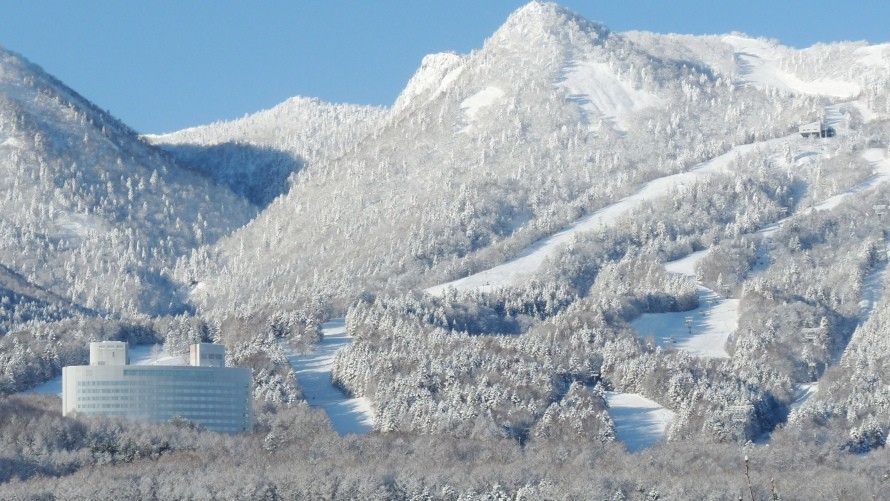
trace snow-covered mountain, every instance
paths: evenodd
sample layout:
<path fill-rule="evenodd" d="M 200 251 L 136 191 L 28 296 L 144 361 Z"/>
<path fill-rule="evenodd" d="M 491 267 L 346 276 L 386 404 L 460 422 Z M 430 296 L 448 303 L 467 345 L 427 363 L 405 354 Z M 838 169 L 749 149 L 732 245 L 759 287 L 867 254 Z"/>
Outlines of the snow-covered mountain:
<path fill-rule="evenodd" d="M 167 271 L 179 256 L 200 245 L 211 243 L 249 220 L 254 213 L 249 204 L 207 178 L 181 168 L 162 151 L 144 144 L 135 133 L 23 58 L 5 50 L 0 53 L 0 189 L 0 235 L 0 261 L 5 271 L 2 285 L 19 296 L 35 298 L 16 305 L 51 302 L 67 311 L 81 308 L 105 315 L 156 314 L 184 309 Z M 16 308 L 4 308 L 4 325 L 17 315 Z"/>
<path fill-rule="evenodd" d="M 738 34 L 707 37 L 614 32 L 553 5 L 534 2 L 516 12 L 477 52 L 427 56 L 381 126 L 341 155 L 305 165 L 288 193 L 271 204 L 258 218 L 179 271 L 197 278 L 191 298 L 204 314 L 217 315 L 221 308 L 278 308 L 323 297 L 335 305 L 377 297 L 373 305 L 353 309 L 355 340 L 334 365 L 339 384 L 374 401 L 379 429 L 460 430 L 480 425 L 440 415 L 440 406 L 478 391 L 475 372 L 422 393 L 429 406 L 405 405 L 419 398 L 404 382 L 450 371 L 471 357 L 494 357 L 483 341 L 442 339 L 428 329 L 445 328 L 481 333 L 524 332 L 525 338 L 497 341 L 498 349 L 517 358 L 497 360 L 511 368 L 518 359 L 545 374 L 561 364 L 566 377 L 588 382 L 591 370 L 606 376 L 615 389 L 646 395 L 677 413 L 667 435 L 675 439 L 702 434 L 743 440 L 778 426 L 796 388 L 819 376 L 845 348 L 857 310 L 859 282 L 841 282 L 842 274 L 864 276 L 873 264 L 856 259 L 854 242 L 843 242 L 848 259 L 823 276 L 816 271 L 839 257 L 833 232 L 818 242 L 800 228 L 823 224 L 846 226 L 848 210 L 808 216 L 805 210 L 849 190 L 851 207 L 872 207 L 884 196 L 880 182 L 874 192 L 859 188 L 878 163 L 860 152 L 887 145 L 887 47 L 845 42 L 797 50 Z M 530 429 L 491 417 L 511 433 L 548 433 L 539 401 L 561 395 L 559 387 L 499 383 L 506 407 L 535 423 Z M 689 339 L 633 332 L 631 322 L 643 313 L 683 312 L 680 329 Z M 704 295 L 687 278 L 668 276 L 657 264 L 706 250 L 693 275 L 704 282 Z M 537 336 L 553 335 L 539 320 L 569 332 L 549 359 L 534 358 Z M 819 119 L 837 131 L 836 139 L 814 142 L 797 135 L 797 125 Z M 832 333 L 811 347 L 799 334 L 824 320 Z M 794 322 L 787 320 L 779 289 L 798 296 L 804 288 Z M 463 278 L 454 289 L 438 287 L 441 300 L 408 292 Z M 757 251 L 776 237 L 790 243 L 786 253 Z M 594 342 L 578 352 L 567 351 L 581 331 Z M 633 335 L 618 342 L 601 337 L 619 326 Z M 424 342 L 436 345 L 439 355 L 431 370 Z M 672 379 L 640 379 L 640 374 L 674 371 Z M 669 353 L 685 346 L 698 346 L 691 359 Z M 785 220 L 780 237 L 758 232 Z M 852 232 L 873 247 L 868 226 Z M 597 420 L 590 432 L 608 434 L 609 425 Z M 721 321 L 691 318 L 719 311 Z M 456 414 L 479 412 L 471 403 Z M 766 332 L 757 322 L 769 318 Z M 756 265 L 757 256 L 773 263 Z"/>
<path fill-rule="evenodd" d="M 195 313 L 169 322 L 167 341 L 214 334 L 234 346 L 235 360 L 254 366 L 259 397 L 286 403 L 299 396 L 283 350 L 289 340 L 303 348 L 317 341 L 320 321 L 345 314 L 344 348 L 304 356 L 325 362 L 336 386 L 371 406 L 375 429 L 514 443 L 549 460 L 618 440 L 634 450 L 661 442 L 748 444 L 771 441 L 771 452 L 807 445 L 862 453 L 884 445 L 890 428 L 886 284 L 890 188 L 890 46 L 840 41 L 799 50 L 739 33 L 711 36 L 618 33 L 553 4 L 533 2 L 515 12 L 477 51 L 427 55 L 391 108 L 336 105 L 299 97 L 245 118 L 142 139 L 16 55 L 5 53 L 0 75 L 0 168 L 7 169 L 0 226 L 0 307 L 11 324 L 91 315 L 164 314 L 187 308 Z M 798 126 L 818 120 L 827 137 L 801 137 Z M 271 417 L 270 454 L 284 427 Z M 313 391 L 331 390 L 315 377 Z M 736 497 L 728 490 L 702 497 Z"/>
<path fill-rule="evenodd" d="M 187 129 L 169 134 L 145 136 L 149 142 L 163 148 L 188 167 L 207 174 L 262 207 L 289 189 L 289 176 L 300 170 L 305 163 L 318 163 L 328 157 L 337 157 L 364 138 L 378 127 L 388 113 L 385 109 L 365 106 L 328 104 L 317 99 L 294 97 L 268 110 L 264 110 L 240 119 Z"/>
<path fill-rule="evenodd" d="M 791 76 L 797 60 L 814 61 L 832 70 L 827 78 L 812 72 L 812 65 L 801 64 L 795 82 L 819 82 L 848 75 L 847 89 L 860 88 L 858 105 L 849 107 L 849 120 L 860 120 L 860 111 L 887 113 L 879 84 L 887 74 L 879 62 L 862 69 L 862 59 L 847 60 L 848 52 L 880 53 L 878 48 L 834 46 L 797 51 L 735 35 L 722 38 L 616 33 L 551 4 L 532 3 L 514 13 L 480 50 L 464 56 L 449 54 L 428 56 L 379 127 L 340 156 L 321 157 L 300 171 L 290 192 L 217 248 L 219 259 L 207 265 L 206 278 L 194 296 L 198 304 L 238 304 L 250 309 L 271 300 L 267 284 L 273 283 L 271 297 L 287 298 L 320 292 L 336 297 L 349 297 L 366 288 L 378 289 L 388 282 L 408 287 L 432 284 L 500 263 L 539 238 L 636 190 L 646 181 L 682 171 L 742 143 L 788 135 L 800 123 L 819 118 L 831 97 L 771 86 L 772 80 L 756 80 L 768 66 Z M 751 69 L 750 57 L 736 51 L 744 42 L 760 48 L 764 54 L 759 73 Z M 254 260 L 256 253 L 270 256 L 269 260 Z"/>

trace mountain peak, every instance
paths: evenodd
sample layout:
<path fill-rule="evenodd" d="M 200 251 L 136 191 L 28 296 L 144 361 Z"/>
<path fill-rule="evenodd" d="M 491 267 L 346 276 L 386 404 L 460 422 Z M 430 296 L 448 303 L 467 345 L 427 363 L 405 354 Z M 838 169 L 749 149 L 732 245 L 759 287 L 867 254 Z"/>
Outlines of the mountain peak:
<path fill-rule="evenodd" d="M 396 111 L 406 108 L 409 104 L 418 100 L 423 96 L 429 99 L 445 89 L 460 73 L 463 60 L 461 56 L 453 52 L 447 52 L 427 55 L 423 59 L 421 65 L 398 98 L 393 108 Z"/>
<path fill-rule="evenodd" d="M 579 29 L 584 32 L 601 37 L 607 36 L 609 32 L 608 28 L 602 24 L 589 21 L 582 16 L 568 9 L 554 3 L 535 0 L 513 12 L 495 36 L 502 33 L 514 32 L 530 35 L 537 33 L 555 34 L 565 32 L 567 28 Z"/>

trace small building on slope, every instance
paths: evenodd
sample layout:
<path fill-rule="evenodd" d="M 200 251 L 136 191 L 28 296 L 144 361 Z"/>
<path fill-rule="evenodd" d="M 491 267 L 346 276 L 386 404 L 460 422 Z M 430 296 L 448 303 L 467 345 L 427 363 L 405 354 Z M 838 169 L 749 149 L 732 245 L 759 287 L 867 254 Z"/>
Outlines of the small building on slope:
<path fill-rule="evenodd" d="M 799 126 L 799 132 L 802 137 L 819 137 L 823 138 L 835 136 L 835 129 L 819 121 L 817 121 Z"/>

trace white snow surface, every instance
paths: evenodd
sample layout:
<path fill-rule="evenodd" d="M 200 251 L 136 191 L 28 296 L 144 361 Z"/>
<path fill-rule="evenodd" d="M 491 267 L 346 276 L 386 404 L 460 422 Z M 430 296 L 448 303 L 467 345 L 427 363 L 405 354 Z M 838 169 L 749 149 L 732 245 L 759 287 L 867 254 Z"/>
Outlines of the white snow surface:
<path fill-rule="evenodd" d="M 699 306 L 692 310 L 680 312 L 647 313 L 630 323 L 643 339 L 651 335 L 660 346 L 681 349 L 694 356 L 718 358 L 725 358 L 729 356 L 725 348 L 729 337 L 738 327 L 738 309 L 740 301 L 736 299 L 725 299 L 710 289 L 698 286 Z M 681 259 L 666 263 L 664 267 L 668 272 L 684 275 L 690 280 L 695 280 L 695 266 L 698 261 L 707 255 L 707 251 L 701 251 L 689 255 Z"/>
<path fill-rule="evenodd" d="M 887 268 L 887 261 L 885 260 L 879 263 L 865 278 L 862 285 L 861 296 L 858 313 L 860 325 L 868 319 L 882 299 L 884 292 L 884 284 Z M 885 252 L 888 250 L 885 242 Z"/>
<path fill-rule="evenodd" d="M 663 407 L 659 404 L 640 395 L 614 392 L 606 392 L 606 400 L 609 407 L 609 413 L 616 426 L 616 432 L 618 439 L 624 443 L 630 452 L 637 452 L 652 446 L 662 438 L 667 428 L 675 418 L 675 413 Z"/>
<path fill-rule="evenodd" d="M 803 80 L 796 75 L 781 69 L 779 62 L 783 57 L 783 52 L 788 51 L 785 47 L 763 40 L 733 35 L 728 35 L 722 39 L 733 47 L 741 72 L 741 83 L 749 84 L 761 88 L 769 87 L 811 95 L 820 95 L 841 98 L 851 98 L 860 93 L 859 85 L 849 81 L 821 78 L 813 80 Z M 871 53 L 866 53 L 864 57 L 870 57 Z"/>
<path fill-rule="evenodd" d="M 878 118 L 878 114 L 868 106 L 868 104 L 862 100 L 852 101 L 851 105 L 858 111 L 862 118 L 863 122 L 868 123 L 873 121 Z"/>
<path fill-rule="evenodd" d="M 645 339 L 651 334 L 658 345 L 683 350 L 696 357 L 725 358 L 729 356 L 725 348 L 730 335 L 738 328 L 738 312 L 739 300 L 722 298 L 710 289 L 698 287 L 699 306 L 692 310 L 680 312 L 654 313 L 646 313 L 632 322 L 632 327 Z"/>
<path fill-rule="evenodd" d="M 60 237 L 72 240 L 78 240 L 83 238 L 92 232 L 98 232 L 102 231 L 102 222 L 97 216 L 70 212 L 55 211 L 55 222 L 56 226 L 55 231 Z"/>
<path fill-rule="evenodd" d="M 667 272 L 671 273 L 684 275 L 688 277 L 695 277 L 696 273 L 695 268 L 698 262 L 708 254 L 709 250 L 705 250 L 701 251 L 695 252 L 684 257 L 670 262 L 664 263 L 664 267 Z"/>
<path fill-rule="evenodd" d="M 526 280 L 537 271 L 546 259 L 556 254 L 562 247 L 571 242 L 574 235 L 614 225 L 618 219 L 645 201 L 650 201 L 665 195 L 673 186 L 693 182 L 713 173 L 724 171 L 737 156 L 747 153 L 756 148 L 770 149 L 780 147 L 788 138 L 780 138 L 758 143 L 737 146 L 728 152 L 701 164 L 688 171 L 656 179 L 648 183 L 635 193 L 580 219 L 557 233 L 533 243 L 515 258 L 507 262 L 487 270 L 457 280 L 427 288 L 426 292 L 435 295 L 441 295 L 451 286 L 459 291 L 482 290 L 513 285 Z"/>
<path fill-rule="evenodd" d="M 862 156 L 866 161 L 870 162 L 874 170 L 874 175 L 846 192 L 830 197 L 812 208 L 812 210 L 820 211 L 833 209 L 843 202 L 846 198 L 854 194 L 871 189 L 886 181 L 890 180 L 890 161 L 886 158 L 884 149 L 879 148 L 872 148 L 864 152 Z"/>
<path fill-rule="evenodd" d="M 634 112 L 648 107 L 660 105 L 659 97 L 645 91 L 636 89 L 630 84 L 619 79 L 606 63 L 583 61 L 575 61 L 564 70 L 564 79 L 556 85 L 565 90 L 569 99 L 578 102 L 584 112 L 588 123 L 593 122 L 595 117 L 603 117 L 612 121 L 618 130 L 626 130 L 628 117 Z"/>
<path fill-rule="evenodd" d="M 323 408 L 330 418 L 333 428 L 341 435 L 352 433 L 367 433 L 373 430 L 374 418 L 370 402 L 366 397 L 354 398 L 347 395 L 332 384 L 331 369 L 335 354 L 352 340 L 346 330 L 345 319 L 330 320 L 322 325 L 323 339 L 310 354 L 298 355 L 284 345 L 287 358 L 294 369 L 301 389 L 306 400 L 311 406 Z"/>
<path fill-rule="evenodd" d="M 818 390 L 818 383 L 814 382 L 796 385 L 793 400 L 790 406 L 790 411 L 792 412 L 805 404 L 815 395 Z"/>
<path fill-rule="evenodd" d="M 496 103 L 504 96 L 504 92 L 501 88 L 494 86 L 488 86 L 478 92 L 462 101 L 460 107 L 465 114 L 467 121 L 471 122 L 475 120 L 478 113 L 483 109 L 491 106 Z"/>
<path fill-rule="evenodd" d="M 859 63 L 867 67 L 890 69 L 890 42 L 884 44 L 872 45 L 856 49 L 855 52 Z"/>

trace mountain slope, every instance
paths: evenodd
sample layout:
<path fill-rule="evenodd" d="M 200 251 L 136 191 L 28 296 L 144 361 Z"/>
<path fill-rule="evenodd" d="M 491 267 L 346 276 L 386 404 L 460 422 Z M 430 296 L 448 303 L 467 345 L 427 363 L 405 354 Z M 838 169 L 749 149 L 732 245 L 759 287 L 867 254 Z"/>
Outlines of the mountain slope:
<path fill-rule="evenodd" d="M 34 287 L 101 314 L 163 313 L 183 308 L 165 271 L 186 250 L 212 241 L 246 222 L 254 213 L 248 204 L 206 178 L 184 170 L 162 152 L 141 142 L 132 131 L 20 56 L 3 50 L 0 54 L 0 228 L 0 263 Z"/>
<path fill-rule="evenodd" d="M 294 97 L 268 110 L 264 110 L 240 119 L 187 129 L 169 134 L 145 136 L 147 140 L 169 152 L 184 165 L 210 176 L 262 208 L 289 189 L 289 177 L 308 163 L 316 163 L 328 157 L 337 157 L 378 127 L 388 113 L 384 109 L 365 106 L 329 104 L 316 99 Z"/>
<path fill-rule="evenodd" d="M 373 486 L 366 465 L 329 480 L 329 491 L 363 497 L 438 492 L 454 498 L 458 476 L 477 494 L 496 481 L 492 496 L 583 497 L 602 491 L 604 497 L 734 498 L 792 492 L 801 497 L 878 497 L 884 489 L 890 415 L 887 270 L 890 193 L 890 54 L 887 47 L 844 42 L 798 50 L 739 34 L 706 37 L 615 32 L 551 4 L 534 2 L 518 10 L 476 52 L 427 56 L 391 109 L 342 108 L 299 98 L 248 118 L 152 139 L 230 184 L 255 176 L 268 166 L 291 177 L 276 189 L 241 192 L 266 209 L 231 234 L 222 229 L 226 211 L 250 207 L 171 160 L 51 81 L 30 91 L 40 72 L 20 61 L 2 70 L 25 77 L 5 81 L 1 151 L 9 188 L 0 218 L 0 318 L 5 326 L 77 315 L 140 317 L 131 323 L 82 316 L 0 337 L 0 392 L 18 391 L 59 373 L 61 365 L 83 361 L 86 337 L 159 340 L 181 351 L 189 340 L 213 337 L 229 344 L 232 363 L 252 366 L 262 433 L 234 438 L 269 464 L 288 466 L 278 478 L 256 470 L 265 494 L 294 486 L 292 458 L 325 458 L 343 466 L 392 446 L 396 457 Z M 53 464 L 46 475 L 11 483 L 9 491 L 45 485 L 48 476 L 71 471 L 68 442 L 44 454 L 58 426 L 23 442 L 13 422 L 9 427 L 13 476 L 34 464 Z M 305 401 L 329 396 L 333 386 L 373 415 L 374 434 L 339 439 Z M 313 382 L 290 371 L 296 350 L 313 350 L 304 360 L 326 358 L 331 374 Z M 137 458 L 108 468 L 128 468 L 109 492 L 158 461 Z M 188 464 L 209 456 L 205 446 L 163 453 Z M 819 120 L 836 134 L 802 138 L 797 126 Z M 246 462 L 205 462 L 226 477 L 241 474 Z M 739 476 L 739 448 L 751 457 L 752 486 Z M 205 224 L 186 217 L 200 204 L 220 217 Z M 595 472 L 594 480 L 577 481 L 568 465 Z M 156 318 L 179 307 L 194 308 L 196 315 Z M 119 435 L 117 451 L 131 450 L 127 436 Z M 144 436 L 148 428 L 115 426 Z M 200 431 L 175 427 L 187 436 L 202 437 Z M 647 460 L 625 453 L 645 448 Z M 146 167 L 157 168 L 141 188 Z M 760 480 L 779 471 L 772 486 Z M 84 458 L 95 441 L 83 440 Z M 433 451 L 425 464 L 417 451 Z"/>
<path fill-rule="evenodd" d="M 516 12 L 479 50 L 466 56 L 445 55 L 427 59 L 403 93 L 384 126 L 338 158 L 327 158 L 300 171 L 289 194 L 274 203 L 254 222 L 219 244 L 204 271 L 196 272 L 204 282 L 193 298 L 203 306 L 238 304 L 249 310 L 267 302 L 319 293 L 346 299 L 363 289 L 380 290 L 390 284 L 405 287 L 428 285 L 503 261 L 533 241 L 636 190 L 646 181 L 683 170 L 751 139 L 784 136 L 792 125 L 809 119 L 820 98 L 792 95 L 781 103 L 757 88 L 738 87 L 732 78 L 713 69 L 689 66 L 685 60 L 655 57 L 631 39 L 553 5 L 533 3 Z M 263 262 L 252 258 L 257 254 L 270 257 Z"/>
<path fill-rule="evenodd" d="M 335 361 L 334 380 L 354 394 L 372 400 L 379 430 L 442 431 L 468 436 L 559 437 L 553 423 L 566 422 L 606 441 L 614 433 L 600 391 L 584 392 L 577 385 L 640 394 L 677 413 L 666 435 L 667 440 L 746 441 L 782 426 L 796 389 L 819 376 L 848 345 L 855 323 L 861 278 L 874 266 L 873 224 L 858 225 L 854 214 L 886 197 L 885 189 L 861 194 L 853 188 L 870 177 L 872 167 L 860 151 L 888 144 L 884 48 L 840 43 L 798 51 L 738 35 L 710 37 L 615 33 L 553 5 L 533 3 L 516 12 L 479 50 L 464 56 L 448 54 L 426 58 L 383 126 L 350 151 L 301 170 L 291 191 L 271 204 L 256 220 L 176 271 L 198 279 L 190 298 L 210 317 L 234 306 L 246 312 L 304 301 L 327 301 L 335 308 L 350 308 L 352 342 Z M 695 274 L 706 288 L 733 299 L 732 330 L 715 337 L 724 346 L 708 346 L 719 358 L 700 357 L 640 336 L 632 323 L 644 313 L 705 314 L 696 285 L 669 275 L 660 264 L 708 249 Z M 548 248 L 533 270 L 500 282 L 494 266 L 538 248 Z M 820 119 L 837 130 L 836 139 L 815 141 L 799 137 L 796 125 Z M 416 290 L 474 273 L 475 284 L 465 292 L 446 288 L 438 298 L 419 294 Z M 805 210 L 850 189 L 842 210 L 813 215 Z M 582 224 L 550 248 L 541 239 L 576 221 Z M 786 227 L 769 243 L 759 231 L 787 218 Z M 826 329 L 816 342 L 799 334 L 824 320 Z M 834 438 L 863 423 L 856 420 L 837 424 Z M 588 224 L 599 210 L 616 214 L 601 224 Z M 756 265 L 757 256 L 768 256 L 771 263 Z M 474 337 L 483 334 L 522 334 L 517 336 Z"/>

